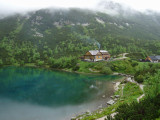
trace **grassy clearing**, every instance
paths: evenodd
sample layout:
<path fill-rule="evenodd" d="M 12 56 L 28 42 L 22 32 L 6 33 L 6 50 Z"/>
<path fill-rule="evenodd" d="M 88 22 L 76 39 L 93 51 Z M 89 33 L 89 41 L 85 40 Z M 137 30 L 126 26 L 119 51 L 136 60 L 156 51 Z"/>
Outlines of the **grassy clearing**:
<path fill-rule="evenodd" d="M 137 101 L 137 98 L 144 93 L 142 91 L 139 87 L 139 86 L 133 83 L 129 83 L 131 82 L 128 83 L 124 86 L 122 99 L 124 99 L 124 102 L 130 103 L 134 101 Z"/>
<path fill-rule="evenodd" d="M 36 64 L 34 63 L 27 63 L 23 66 L 32 67 L 36 67 Z"/>

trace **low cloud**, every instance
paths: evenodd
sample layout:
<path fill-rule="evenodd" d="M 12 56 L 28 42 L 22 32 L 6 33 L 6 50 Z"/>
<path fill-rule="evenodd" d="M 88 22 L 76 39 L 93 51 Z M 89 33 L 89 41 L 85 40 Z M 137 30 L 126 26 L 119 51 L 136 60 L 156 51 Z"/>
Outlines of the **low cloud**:
<path fill-rule="evenodd" d="M 159 5 L 159 1 L 157 0 L 133 0 L 135 1 L 131 0 L 11 0 L 0 0 L 0 14 L 3 15 L 9 15 L 15 13 L 24 13 L 29 11 L 36 10 L 44 8 L 52 8 L 50 7 L 57 8 L 83 8 L 87 9 L 105 11 L 107 8 L 104 9 L 104 7 L 103 3 L 110 1 L 117 3 L 117 2 L 123 5 L 124 6 L 128 6 L 128 8 L 132 8 L 136 10 L 143 11 L 147 10 L 148 9 L 158 11 L 160 11 Z M 113 12 L 115 11 L 110 11 Z"/>

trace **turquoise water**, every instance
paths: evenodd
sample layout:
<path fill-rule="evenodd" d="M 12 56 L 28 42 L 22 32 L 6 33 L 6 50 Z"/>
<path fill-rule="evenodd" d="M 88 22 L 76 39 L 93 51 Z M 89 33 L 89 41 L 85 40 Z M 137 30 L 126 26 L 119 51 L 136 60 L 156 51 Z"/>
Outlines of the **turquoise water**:
<path fill-rule="evenodd" d="M 111 84 L 112 81 L 118 79 L 118 76 L 96 75 L 88 75 L 72 73 L 59 71 L 40 69 L 25 67 L 5 67 L 0 69 L 0 120 L 22 120 L 20 119 L 27 120 L 42 120 L 46 119 L 51 120 L 63 120 L 67 119 L 75 113 L 81 112 L 87 109 L 95 109 L 98 103 L 102 101 L 101 97 L 104 93 L 109 95 L 113 93 L 113 87 Z M 19 112 L 22 113 L 22 114 L 17 113 Z"/>

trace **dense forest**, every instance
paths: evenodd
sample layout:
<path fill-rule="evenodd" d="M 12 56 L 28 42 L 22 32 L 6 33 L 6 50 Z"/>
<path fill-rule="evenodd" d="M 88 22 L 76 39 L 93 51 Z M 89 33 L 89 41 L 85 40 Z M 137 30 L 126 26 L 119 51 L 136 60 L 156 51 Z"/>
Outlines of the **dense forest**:
<path fill-rule="evenodd" d="M 49 63 L 50 59 L 55 59 L 66 56 L 76 56 L 78 57 L 82 55 L 88 50 L 94 49 L 98 49 L 98 45 L 100 44 L 102 49 L 108 50 L 112 56 L 126 52 L 129 53 L 138 52 L 142 53 L 146 55 L 156 54 L 160 54 L 160 50 L 157 49 L 160 47 L 160 40 L 159 42 L 160 34 L 160 15 L 157 13 L 147 14 L 143 14 L 139 12 L 132 14 L 125 15 L 121 14 L 114 16 L 109 15 L 105 13 L 98 12 L 94 12 L 89 10 L 75 9 L 69 9 L 65 10 L 61 9 L 44 9 L 28 13 L 26 15 L 22 15 L 18 14 L 7 17 L 0 19 L 0 64 L 7 64 L 5 65 L 14 64 L 35 63 L 41 62 Z"/>

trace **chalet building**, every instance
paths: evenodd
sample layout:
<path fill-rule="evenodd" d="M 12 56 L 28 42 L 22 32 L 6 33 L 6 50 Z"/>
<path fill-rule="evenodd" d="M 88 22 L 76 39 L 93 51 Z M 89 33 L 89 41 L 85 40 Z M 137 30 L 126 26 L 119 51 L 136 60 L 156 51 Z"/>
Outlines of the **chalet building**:
<path fill-rule="evenodd" d="M 160 62 L 160 55 L 156 56 L 147 56 L 146 61 L 152 62 L 155 63 Z"/>
<path fill-rule="evenodd" d="M 83 58 L 84 61 L 99 61 L 108 60 L 110 57 L 110 53 L 109 55 L 108 51 L 104 50 L 91 50 L 87 52 L 86 52 Z"/>

